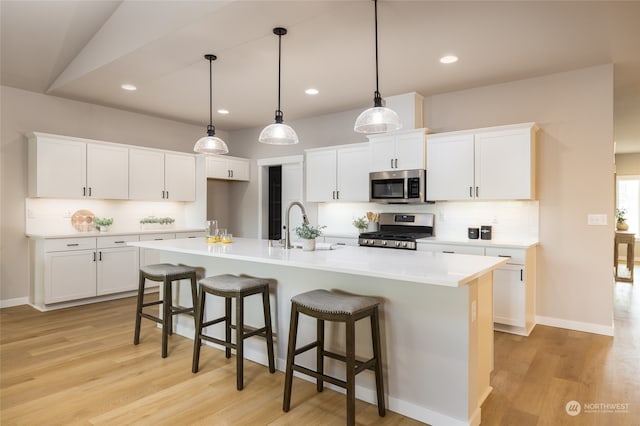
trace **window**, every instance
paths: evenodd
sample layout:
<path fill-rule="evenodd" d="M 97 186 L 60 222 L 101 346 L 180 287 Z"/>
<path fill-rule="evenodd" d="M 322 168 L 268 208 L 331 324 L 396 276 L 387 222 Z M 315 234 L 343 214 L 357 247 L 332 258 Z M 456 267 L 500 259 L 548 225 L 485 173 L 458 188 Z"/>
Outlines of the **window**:
<path fill-rule="evenodd" d="M 640 238 L 640 176 L 619 176 L 617 179 L 617 209 L 626 209 L 626 221 L 629 226 L 628 231 L 636 234 L 636 238 Z"/>

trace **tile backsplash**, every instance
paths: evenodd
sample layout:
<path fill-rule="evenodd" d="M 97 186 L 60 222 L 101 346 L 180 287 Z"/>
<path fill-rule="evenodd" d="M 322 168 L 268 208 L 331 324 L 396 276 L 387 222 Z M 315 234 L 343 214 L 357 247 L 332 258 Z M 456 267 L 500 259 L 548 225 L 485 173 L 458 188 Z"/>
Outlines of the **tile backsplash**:
<path fill-rule="evenodd" d="M 201 224 L 191 216 L 184 206 L 190 203 L 167 202 L 157 202 L 102 200 L 77 200 L 59 199 L 25 198 L 26 234 L 61 234 L 77 232 L 71 223 L 71 216 L 75 211 L 83 209 L 93 212 L 96 217 L 112 217 L 115 221 L 109 230 L 116 232 L 129 232 L 141 229 L 139 221 L 144 217 L 150 216 L 163 217 L 171 217 L 175 219 L 173 227 L 178 228 L 204 228 L 204 219 Z"/>

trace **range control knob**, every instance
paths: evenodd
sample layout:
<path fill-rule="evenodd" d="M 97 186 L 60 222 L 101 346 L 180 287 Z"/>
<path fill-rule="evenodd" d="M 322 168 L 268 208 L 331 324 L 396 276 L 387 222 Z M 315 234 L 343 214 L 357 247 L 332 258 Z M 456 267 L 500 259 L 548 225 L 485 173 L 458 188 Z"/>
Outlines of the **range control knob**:
<path fill-rule="evenodd" d="M 402 245 L 403 248 L 407 248 L 407 242 L 403 242 Z"/>
<path fill-rule="evenodd" d="M 401 244 L 400 241 L 396 241 L 395 244 L 396 247 L 400 247 Z"/>
<path fill-rule="evenodd" d="M 387 241 L 385 240 L 384 239 L 381 243 L 381 245 L 386 246 L 387 246 Z"/>

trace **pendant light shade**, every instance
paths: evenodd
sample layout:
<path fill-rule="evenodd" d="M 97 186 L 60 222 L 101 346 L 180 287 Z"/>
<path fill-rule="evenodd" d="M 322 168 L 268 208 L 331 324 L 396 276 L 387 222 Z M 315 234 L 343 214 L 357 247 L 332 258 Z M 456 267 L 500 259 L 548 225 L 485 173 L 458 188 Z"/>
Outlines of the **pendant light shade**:
<path fill-rule="evenodd" d="M 259 142 L 268 144 L 279 145 L 284 145 L 297 144 L 299 141 L 297 134 L 291 127 L 283 123 L 283 114 L 280 108 L 280 100 L 281 64 L 281 37 L 288 33 L 285 28 L 277 27 L 273 29 L 273 33 L 278 36 L 279 49 L 278 47 L 278 102 L 277 109 L 275 113 L 275 123 L 267 126 L 262 130 L 259 136 Z"/>
<path fill-rule="evenodd" d="M 208 60 L 210 67 L 210 92 L 209 90 L 210 100 L 209 104 L 210 108 L 210 122 L 207 128 L 207 136 L 200 138 L 196 143 L 194 147 L 194 152 L 205 154 L 228 154 L 228 148 L 225 142 L 221 139 L 215 136 L 215 128 L 212 121 L 212 62 L 218 58 L 212 54 L 207 54 L 203 57 Z"/>
<path fill-rule="evenodd" d="M 362 112 L 356 120 L 354 127 L 355 132 L 369 134 L 381 133 L 398 130 L 402 127 L 398 114 L 394 111 L 383 106 L 382 98 L 379 91 L 378 53 L 377 0 L 373 0 L 374 4 L 375 28 L 375 52 L 376 74 L 376 90 L 374 93 L 374 106 Z"/>

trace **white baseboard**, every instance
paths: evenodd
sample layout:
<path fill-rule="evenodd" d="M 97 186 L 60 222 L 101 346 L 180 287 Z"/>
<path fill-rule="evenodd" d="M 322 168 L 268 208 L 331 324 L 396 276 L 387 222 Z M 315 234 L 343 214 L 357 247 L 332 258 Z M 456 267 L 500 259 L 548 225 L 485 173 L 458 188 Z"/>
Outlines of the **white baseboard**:
<path fill-rule="evenodd" d="M 21 298 L 16 298 L 10 299 L 0 300 L 0 308 L 5 308 L 22 305 L 26 305 L 29 303 L 28 298 L 29 297 L 23 297 Z"/>
<path fill-rule="evenodd" d="M 543 316 L 536 316 L 536 320 L 537 324 L 572 330 L 610 336 L 614 336 L 614 325 L 613 323 L 609 326 L 599 324 L 589 323 Z"/>

